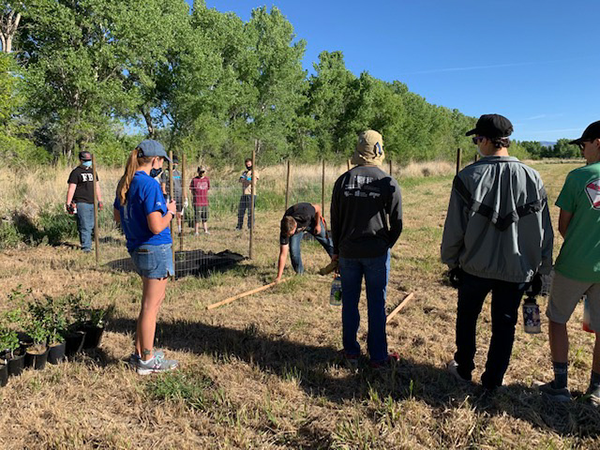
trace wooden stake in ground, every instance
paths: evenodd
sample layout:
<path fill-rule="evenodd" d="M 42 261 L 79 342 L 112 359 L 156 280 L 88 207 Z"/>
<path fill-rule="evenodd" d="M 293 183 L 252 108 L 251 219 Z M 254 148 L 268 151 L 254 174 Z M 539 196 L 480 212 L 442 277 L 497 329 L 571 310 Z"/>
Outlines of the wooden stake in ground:
<path fill-rule="evenodd" d="M 208 311 L 209 310 L 231 303 L 239 299 L 268 289 L 278 284 L 278 282 L 273 282 L 261 287 L 250 290 L 232 297 L 230 297 L 224 300 L 207 306 Z M 282 279 L 279 283 L 283 283 L 287 279 Z"/>
<path fill-rule="evenodd" d="M 323 158 L 322 165 L 322 184 L 321 209 L 323 216 L 325 212 L 324 202 L 325 204 L 325 161 Z"/>
<path fill-rule="evenodd" d="M 169 201 L 175 200 L 173 192 L 174 191 L 173 168 L 173 153 L 172 149 L 169 153 L 170 162 L 169 160 Z M 175 273 L 177 264 L 175 256 L 175 226 L 177 226 L 177 220 L 176 215 L 172 217 L 170 225 L 171 236 L 172 242 L 172 247 L 173 269 Z M 175 274 L 171 278 L 173 281 L 175 278 Z"/>
<path fill-rule="evenodd" d="M 387 316 L 386 323 L 389 323 L 391 319 L 403 309 L 409 302 L 414 297 L 414 293 L 409 293 L 404 299 L 391 313 Z"/>
<path fill-rule="evenodd" d="M 255 214 L 255 194 L 256 190 L 255 186 L 256 182 L 256 167 L 255 163 L 257 150 L 260 144 L 258 139 L 255 139 L 255 143 L 252 155 L 252 168 L 251 185 L 250 208 L 250 218 L 249 249 L 249 259 L 253 259 L 253 246 Z"/>
<path fill-rule="evenodd" d="M 289 202 L 289 198 L 290 178 L 290 174 L 291 168 L 289 159 L 288 159 L 287 163 L 287 167 L 286 186 L 285 207 L 286 212 L 287 211 Z"/>
<path fill-rule="evenodd" d="M 184 236 L 185 220 L 184 216 L 185 210 L 184 205 L 187 198 L 187 194 L 185 174 L 185 165 L 186 163 L 185 154 L 182 154 L 181 169 L 182 191 L 182 207 L 181 214 L 182 218 L 181 221 L 180 244 L 180 252 L 183 252 L 184 248 Z"/>
<path fill-rule="evenodd" d="M 100 264 L 99 263 L 99 237 L 98 218 L 99 210 L 98 206 L 97 185 L 97 173 L 96 168 L 95 157 L 92 153 L 92 165 L 93 185 L 94 207 L 94 231 L 95 251 L 96 265 Z"/>

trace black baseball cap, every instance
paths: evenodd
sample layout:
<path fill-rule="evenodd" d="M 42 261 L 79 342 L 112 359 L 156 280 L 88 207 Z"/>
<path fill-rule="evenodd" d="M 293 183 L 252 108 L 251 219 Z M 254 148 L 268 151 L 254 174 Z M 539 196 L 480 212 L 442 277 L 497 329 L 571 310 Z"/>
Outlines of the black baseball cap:
<path fill-rule="evenodd" d="M 485 114 L 480 117 L 476 123 L 476 127 L 465 134 L 466 136 L 475 135 L 491 138 L 498 138 L 507 137 L 511 135 L 513 131 L 513 124 L 505 117 L 498 114 Z"/>
<path fill-rule="evenodd" d="M 584 142 L 591 141 L 600 138 L 600 121 L 596 121 L 588 126 L 584 131 L 581 137 L 572 141 L 568 144 L 580 144 Z"/>
<path fill-rule="evenodd" d="M 92 160 L 92 156 L 90 152 L 86 151 L 80 151 L 78 157 L 79 155 L 79 160 L 84 161 L 90 161 Z"/>

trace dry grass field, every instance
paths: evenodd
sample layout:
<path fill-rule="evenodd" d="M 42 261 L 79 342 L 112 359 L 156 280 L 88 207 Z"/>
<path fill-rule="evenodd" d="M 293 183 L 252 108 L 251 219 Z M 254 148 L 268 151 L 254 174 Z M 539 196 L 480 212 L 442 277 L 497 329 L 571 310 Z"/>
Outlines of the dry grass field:
<path fill-rule="evenodd" d="M 269 282 L 274 278 L 278 245 L 281 193 L 285 186 L 284 168 L 264 169 L 259 194 L 264 196 L 257 213 L 253 260 L 245 260 L 231 270 L 206 277 L 185 277 L 169 283 L 157 330 L 157 346 L 181 361 L 181 369 L 166 375 L 139 377 L 124 362 L 131 352 L 142 284 L 137 276 L 100 267 L 71 246 L 22 246 L 0 253 L 0 279 L 3 286 L 0 309 L 10 308 L 8 293 L 20 285 L 36 294 L 62 295 L 83 290 L 95 305 L 117 305 L 100 348 L 43 371 L 27 370 L 0 390 L 0 449 L 199 449 L 244 448 L 277 449 L 300 448 L 370 449 L 468 448 L 539 449 L 600 448 L 600 412 L 579 399 L 567 405 L 550 403 L 531 387 L 533 380 L 552 377 L 544 316 L 542 335 L 525 335 L 519 322 L 511 364 L 505 379 L 506 388 L 493 395 L 486 395 L 476 386 L 460 386 L 444 370 L 445 363 L 453 357 L 456 292 L 442 281 L 445 270 L 439 260 L 439 247 L 452 178 L 452 165 L 414 169 L 398 176 L 403 191 L 404 231 L 393 251 L 388 303 L 390 310 L 412 291 L 416 297 L 388 326 L 389 348 L 400 353 L 401 363 L 385 371 L 370 370 L 365 356 L 356 372 L 342 365 L 336 355 L 341 346 L 341 311 L 328 303 L 331 278 L 315 274 L 329 261 L 317 242 L 304 242 L 302 251 L 308 274 L 294 278 L 288 263 L 286 284 L 208 312 L 206 305 Z M 41 172 L 39 178 L 10 174 L 4 168 L 0 176 L 1 214 L 28 201 L 27 208 L 38 208 L 48 202 L 62 202 L 68 170 Z M 186 245 L 213 251 L 231 249 L 247 255 L 247 233 L 236 233 L 233 208 L 224 208 L 210 223 L 211 235 L 186 238 Z M 581 330 L 582 306 L 578 307 L 569 327 L 571 334 L 570 388 L 580 393 L 588 386 L 593 336 Z M 537 164 L 553 205 L 567 172 L 578 164 Z M 316 185 L 303 199 L 297 194 L 291 199 L 320 202 L 320 167 L 297 168 L 295 186 Z M 482 370 L 490 334 L 489 304 L 479 321 L 476 381 Z M 363 322 L 359 334 L 364 349 L 366 345 L 366 308 L 361 301 Z M 340 172 L 341 168 L 327 171 L 328 187 Z M 118 171 L 102 175 L 105 180 L 117 178 Z M 555 224 L 558 208 L 550 207 Z M 556 237 L 555 257 L 562 240 Z"/>

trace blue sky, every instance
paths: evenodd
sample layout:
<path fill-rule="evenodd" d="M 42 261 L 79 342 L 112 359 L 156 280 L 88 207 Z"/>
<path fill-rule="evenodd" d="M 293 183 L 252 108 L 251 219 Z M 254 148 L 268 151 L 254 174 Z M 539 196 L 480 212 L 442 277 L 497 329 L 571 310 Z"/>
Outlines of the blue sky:
<path fill-rule="evenodd" d="M 365 71 L 378 78 L 388 81 L 399 80 L 432 103 L 458 109 L 468 115 L 477 116 L 487 113 L 502 113 L 514 123 L 514 139 L 552 141 L 562 137 L 577 138 L 589 123 L 600 119 L 595 106 L 600 101 L 598 44 L 598 28 L 595 24 L 600 16 L 600 1 L 596 0 L 477 0 L 393 0 L 365 2 L 350 0 L 272 0 L 268 2 L 257 0 L 207 0 L 208 7 L 223 11 L 232 11 L 245 20 L 249 20 L 252 9 L 258 6 L 278 7 L 293 25 L 297 36 L 307 41 L 304 68 L 311 70 L 321 51 L 343 51 L 347 68 L 356 74 Z"/>

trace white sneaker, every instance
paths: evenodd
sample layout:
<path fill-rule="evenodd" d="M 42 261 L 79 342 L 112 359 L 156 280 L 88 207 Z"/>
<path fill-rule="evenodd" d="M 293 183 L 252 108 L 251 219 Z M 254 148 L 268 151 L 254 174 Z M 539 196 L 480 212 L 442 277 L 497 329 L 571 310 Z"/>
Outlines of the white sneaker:
<path fill-rule="evenodd" d="M 136 363 L 136 370 L 139 375 L 145 375 L 173 370 L 178 367 L 178 360 L 167 360 L 160 356 L 155 355 L 150 360 L 146 361 L 140 359 Z"/>

